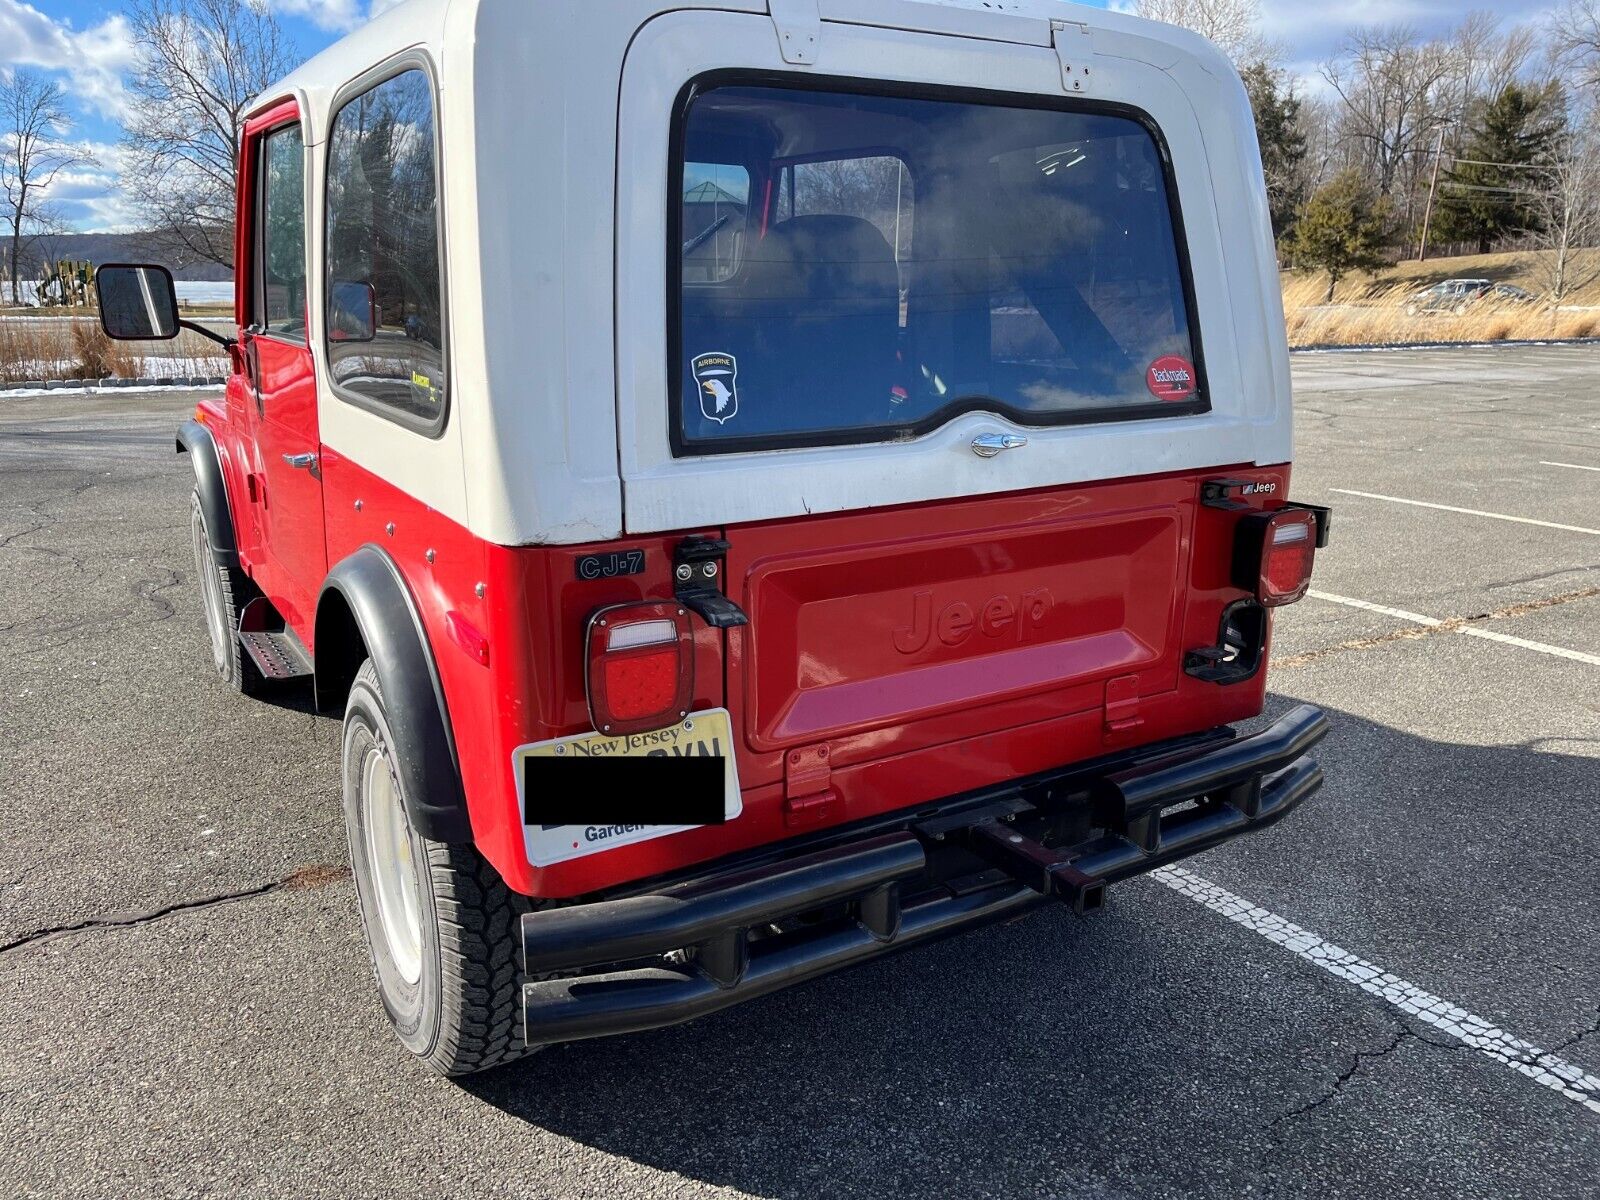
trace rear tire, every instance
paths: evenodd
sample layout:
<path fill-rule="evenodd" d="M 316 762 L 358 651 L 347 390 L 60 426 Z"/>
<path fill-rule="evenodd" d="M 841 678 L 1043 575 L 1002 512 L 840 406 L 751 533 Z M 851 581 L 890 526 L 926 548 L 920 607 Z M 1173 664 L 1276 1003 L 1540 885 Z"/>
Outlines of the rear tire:
<path fill-rule="evenodd" d="M 254 593 L 254 586 L 235 561 L 225 565 L 218 560 L 213 550 L 213 535 L 197 490 L 192 496 L 191 531 L 196 567 L 196 577 L 201 589 L 202 608 L 212 652 L 213 666 L 220 678 L 243 695 L 254 696 L 264 691 L 265 681 L 240 644 L 238 637 L 239 613 Z"/>
<path fill-rule="evenodd" d="M 471 847 L 434 842 L 414 832 L 407 819 L 397 757 L 406 753 L 391 735 L 377 674 L 370 659 L 362 665 L 351 688 L 344 724 L 343 751 L 344 810 L 361 915 L 384 1008 L 399 1039 L 412 1053 L 441 1075 L 463 1075 L 502 1065 L 525 1055 L 521 1002 L 520 917 L 532 909 L 532 901 L 508 889 L 496 870 Z"/>

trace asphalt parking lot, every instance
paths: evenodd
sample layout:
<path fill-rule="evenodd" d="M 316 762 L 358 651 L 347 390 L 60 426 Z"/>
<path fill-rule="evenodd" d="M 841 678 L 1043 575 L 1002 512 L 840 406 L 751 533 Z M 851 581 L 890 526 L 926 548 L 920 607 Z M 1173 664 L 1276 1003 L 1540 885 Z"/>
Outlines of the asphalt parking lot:
<path fill-rule="evenodd" d="M 1320 559 L 1314 595 L 1279 618 L 1271 711 L 1308 700 L 1330 711 L 1323 793 L 1271 832 L 1200 855 L 1179 872 L 1114 888 L 1107 913 L 1085 921 L 1055 909 L 855 970 L 670 1031 L 554 1049 L 517 1066 L 456 1084 L 424 1075 L 385 1030 L 358 929 L 337 797 L 335 721 L 235 697 L 211 677 L 188 544 L 188 464 L 172 454 L 172 427 L 194 398 L 177 392 L 0 400 L 0 1039 L 0 1196 L 592 1196 L 1595 1196 L 1600 1180 L 1600 406 L 1600 348 L 1299 355 L 1296 498 L 1335 505 L 1334 545 Z"/>

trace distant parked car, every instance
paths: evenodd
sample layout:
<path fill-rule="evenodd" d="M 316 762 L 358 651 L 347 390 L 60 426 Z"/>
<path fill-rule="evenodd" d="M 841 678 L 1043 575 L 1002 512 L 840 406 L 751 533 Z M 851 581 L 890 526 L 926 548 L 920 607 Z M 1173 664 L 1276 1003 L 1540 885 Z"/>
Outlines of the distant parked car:
<path fill-rule="evenodd" d="M 1446 280 L 1418 292 L 1406 303 L 1406 312 L 1410 315 L 1439 312 L 1461 313 L 1484 299 L 1491 299 L 1504 303 L 1531 303 L 1537 298 L 1531 293 L 1511 285 L 1495 284 L 1492 280 L 1463 278 Z"/>

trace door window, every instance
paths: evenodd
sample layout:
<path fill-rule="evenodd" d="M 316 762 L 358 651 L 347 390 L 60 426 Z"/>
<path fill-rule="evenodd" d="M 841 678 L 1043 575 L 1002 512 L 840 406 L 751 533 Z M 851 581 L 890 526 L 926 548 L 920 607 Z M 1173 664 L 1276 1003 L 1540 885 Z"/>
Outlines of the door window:
<path fill-rule="evenodd" d="M 327 193 L 327 350 L 334 387 L 343 396 L 431 434 L 444 427 L 448 376 L 445 346 L 433 91 L 428 75 L 418 67 L 394 75 L 345 103 L 336 114 L 329 149 Z"/>
<path fill-rule="evenodd" d="M 304 149 L 301 128 L 296 124 L 274 131 L 262 139 L 260 153 L 260 214 L 258 226 L 258 286 L 256 322 L 264 332 L 290 341 L 306 340 L 306 252 L 304 186 Z"/>

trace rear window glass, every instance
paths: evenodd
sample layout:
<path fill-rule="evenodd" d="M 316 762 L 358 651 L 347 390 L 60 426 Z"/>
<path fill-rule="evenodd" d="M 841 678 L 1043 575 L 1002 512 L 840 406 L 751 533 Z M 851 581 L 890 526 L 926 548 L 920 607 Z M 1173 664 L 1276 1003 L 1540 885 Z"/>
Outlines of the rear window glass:
<path fill-rule="evenodd" d="M 695 94 L 679 126 L 675 445 L 680 453 L 889 439 L 917 435 L 967 410 L 993 411 L 1024 425 L 1182 415 L 1207 408 L 1162 148 L 1143 122 L 1111 113 L 754 86 L 720 86 Z"/>

